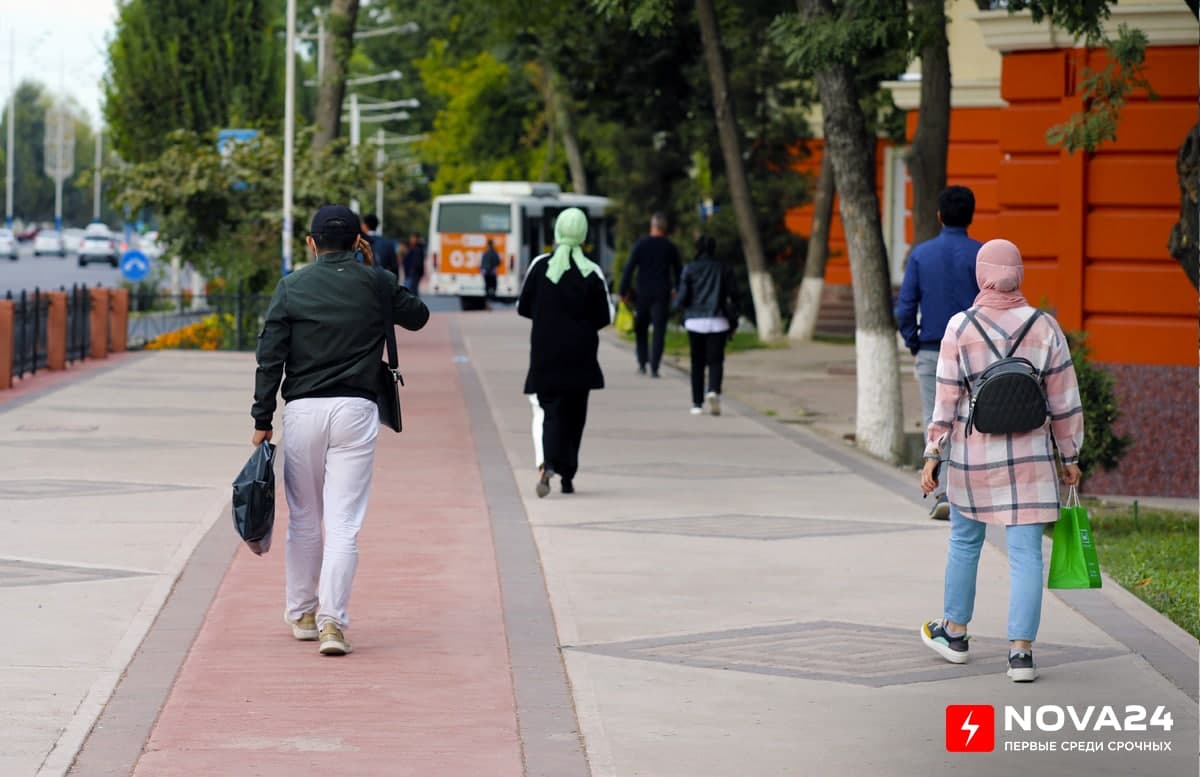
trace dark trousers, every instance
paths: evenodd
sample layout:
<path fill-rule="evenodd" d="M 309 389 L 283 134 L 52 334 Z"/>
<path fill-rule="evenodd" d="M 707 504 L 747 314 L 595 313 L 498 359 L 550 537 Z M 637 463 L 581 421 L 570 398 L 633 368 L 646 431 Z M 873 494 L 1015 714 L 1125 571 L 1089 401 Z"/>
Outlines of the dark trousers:
<path fill-rule="evenodd" d="M 484 277 L 485 293 L 486 297 L 490 299 L 495 297 L 497 286 L 497 275 L 494 273 L 486 273 L 482 276 Z"/>
<path fill-rule="evenodd" d="M 538 401 L 544 412 L 543 427 L 542 431 L 545 465 L 566 480 L 573 479 L 578 469 L 581 440 L 586 422 L 589 390 L 555 393 L 538 393 Z"/>
<path fill-rule="evenodd" d="M 705 393 L 705 369 L 708 369 L 708 391 L 721 394 L 725 348 L 728 332 L 712 333 L 698 333 L 688 331 L 691 362 L 691 377 L 693 406 L 702 406 Z"/>
<path fill-rule="evenodd" d="M 645 299 L 639 298 L 636 304 L 635 328 L 637 347 L 637 355 L 639 366 L 644 367 L 649 364 L 653 372 L 658 372 L 664 350 L 669 299 L 665 296 Z M 652 324 L 654 329 L 652 349 L 648 354 L 648 329 Z"/>

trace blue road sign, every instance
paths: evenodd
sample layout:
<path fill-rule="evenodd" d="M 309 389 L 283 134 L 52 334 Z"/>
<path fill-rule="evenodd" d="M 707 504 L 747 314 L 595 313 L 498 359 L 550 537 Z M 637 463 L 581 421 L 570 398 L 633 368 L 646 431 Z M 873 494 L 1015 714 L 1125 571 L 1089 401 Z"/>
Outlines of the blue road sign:
<path fill-rule="evenodd" d="M 135 250 L 129 250 L 124 253 L 121 260 L 120 267 L 123 277 L 127 280 L 135 282 L 142 280 L 147 276 L 150 268 L 150 261 L 142 252 Z"/>

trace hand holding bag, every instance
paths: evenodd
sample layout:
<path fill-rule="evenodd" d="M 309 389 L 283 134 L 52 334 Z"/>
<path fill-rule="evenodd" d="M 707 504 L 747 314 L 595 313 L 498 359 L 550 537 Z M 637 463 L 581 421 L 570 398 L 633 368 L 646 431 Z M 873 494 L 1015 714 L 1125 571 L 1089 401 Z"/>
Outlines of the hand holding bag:
<path fill-rule="evenodd" d="M 380 361 L 376 392 L 376 399 L 381 424 L 398 432 L 402 432 L 402 418 L 398 391 L 398 387 L 403 385 L 403 378 L 398 369 L 398 362 L 391 283 L 385 270 L 376 265 L 376 284 L 382 309 L 387 361 Z"/>
<path fill-rule="evenodd" d="M 1090 522 L 1086 509 L 1080 505 L 1076 488 L 1072 485 L 1066 505 L 1061 508 L 1060 518 L 1054 525 L 1052 551 L 1047 587 L 1053 589 L 1073 589 L 1102 588 L 1102 582 L 1097 555 L 1092 536 Z"/>

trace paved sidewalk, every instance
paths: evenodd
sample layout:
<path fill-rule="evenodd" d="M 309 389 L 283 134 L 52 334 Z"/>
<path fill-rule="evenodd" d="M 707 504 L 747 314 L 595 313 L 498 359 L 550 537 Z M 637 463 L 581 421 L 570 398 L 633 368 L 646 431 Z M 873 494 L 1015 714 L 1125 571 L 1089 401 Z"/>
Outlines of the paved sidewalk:
<path fill-rule="evenodd" d="M 4 545 L 0 555 L 0 597 L 30 635 L 27 649 L 8 652 L 0 669 L 0 694 L 16 703 L 0 707 L 0 776 L 61 775 L 91 729 L 71 775 L 263 777 L 299 774 L 584 777 L 788 777 L 830 774 L 926 775 L 945 765 L 979 775 L 1170 775 L 1195 773 L 1197 642 L 1116 588 L 1047 595 L 1038 655 L 1044 676 L 1031 686 L 1015 686 L 1003 676 L 1007 572 L 1003 551 L 989 542 L 982 561 L 971 665 L 946 665 L 920 644 L 916 627 L 940 609 L 946 526 L 926 520 L 912 474 L 877 464 L 798 425 L 779 424 L 730 401 L 723 417 L 690 417 L 683 376 L 638 378 L 623 346 L 601 345 L 609 388 L 593 394 L 576 495 L 535 499 L 529 405 L 520 392 L 527 356 L 528 324 L 509 312 L 435 317 L 426 331 L 401 339 L 406 431 L 382 433 L 349 634 L 356 653 L 341 659 L 321 658 L 312 643 L 295 643 L 282 622 L 283 530 L 263 559 L 238 548 L 227 511 L 228 484 L 248 453 L 251 357 L 186 353 L 146 355 L 0 413 Z M 1174 715 L 1174 730 L 1118 736 L 1172 741 L 1172 753 L 946 754 L 943 710 L 952 703 L 1057 705 L 1163 705 Z M 18 587 L 22 557 L 35 559 L 60 574 Z M 1114 739 L 1113 732 L 1061 733 L 1045 739 Z"/>

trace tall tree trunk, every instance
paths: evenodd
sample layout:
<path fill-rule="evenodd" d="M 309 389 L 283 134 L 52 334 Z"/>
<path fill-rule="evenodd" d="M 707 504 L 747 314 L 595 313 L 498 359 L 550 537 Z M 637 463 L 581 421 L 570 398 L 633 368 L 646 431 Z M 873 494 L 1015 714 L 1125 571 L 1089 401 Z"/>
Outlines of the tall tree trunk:
<path fill-rule="evenodd" d="M 732 102 L 721 47 L 721 40 L 714 11 L 713 0 L 698 0 L 697 4 L 704 54 L 713 94 L 715 116 L 733 204 L 748 270 L 750 289 L 755 310 L 759 338 L 766 340 L 782 336 L 782 319 L 779 309 L 774 283 L 766 267 L 765 256 L 757 224 L 741 151 L 740 136 Z"/>
<path fill-rule="evenodd" d="M 951 75 L 946 27 L 945 0 L 911 0 L 915 28 L 921 40 L 921 86 L 918 124 L 906 160 L 912 181 L 913 203 L 914 244 L 934 238 L 940 231 L 937 208 L 938 195 L 946 187 L 948 146 L 951 115 Z"/>
<path fill-rule="evenodd" d="M 858 97 L 853 70 L 849 64 L 831 63 L 815 74 L 824 114 L 825 152 L 831 156 L 842 224 L 845 230 L 853 284 L 856 325 L 857 400 L 856 405 L 856 444 L 865 451 L 891 462 L 900 461 L 903 423 L 894 317 L 892 312 L 890 281 L 875 184 L 874 147 Z M 809 19 L 833 16 L 832 0 L 797 0 L 801 15 Z"/>
<path fill-rule="evenodd" d="M 1177 171 L 1180 189 L 1180 218 L 1173 228 L 1169 238 L 1168 251 L 1180 264 L 1193 286 L 1200 287 L 1200 247 L 1198 229 L 1200 201 L 1198 189 L 1200 182 L 1200 122 L 1190 130 L 1179 150 L 1177 160 Z"/>
<path fill-rule="evenodd" d="M 789 338 L 795 341 L 809 341 L 813 339 L 818 318 L 828 255 L 829 236 L 835 190 L 831 156 L 826 149 L 823 153 L 815 192 L 812 225 L 808 243 L 803 278 L 796 295 L 794 313 L 788 334 Z"/>
<path fill-rule="evenodd" d="M 359 0 L 332 0 L 325 27 L 326 40 L 316 114 L 316 129 L 313 144 L 318 150 L 339 136 L 343 100 L 345 96 L 347 70 L 353 47 L 353 40 L 359 7 Z"/>
<path fill-rule="evenodd" d="M 586 171 L 582 154 L 574 131 L 569 98 L 563 89 L 561 79 L 557 71 L 547 61 L 546 68 L 549 80 L 549 88 L 555 108 L 555 118 L 565 151 L 573 191 L 577 194 L 588 194 Z"/>

